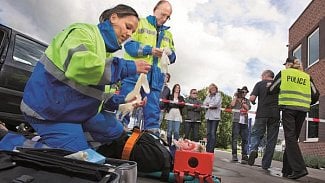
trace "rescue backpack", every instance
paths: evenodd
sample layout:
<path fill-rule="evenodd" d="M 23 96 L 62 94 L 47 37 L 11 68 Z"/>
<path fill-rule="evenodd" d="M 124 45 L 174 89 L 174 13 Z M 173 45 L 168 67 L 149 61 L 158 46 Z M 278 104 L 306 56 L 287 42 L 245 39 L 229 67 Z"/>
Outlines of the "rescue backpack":
<path fill-rule="evenodd" d="M 115 158 L 129 160 L 137 162 L 137 168 L 140 173 L 161 172 L 161 179 L 167 182 L 170 173 L 173 167 L 173 159 L 169 150 L 166 142 L 162 139 L 156 136 L 151 133 L 146 131 L 141 132 L 138 128 L 134 128 L 131 134 L 125 134 L 119 139 L 108 145 L 104 145 L 100 146 L 97 150 L 101 154 L 110 158 Z"/>

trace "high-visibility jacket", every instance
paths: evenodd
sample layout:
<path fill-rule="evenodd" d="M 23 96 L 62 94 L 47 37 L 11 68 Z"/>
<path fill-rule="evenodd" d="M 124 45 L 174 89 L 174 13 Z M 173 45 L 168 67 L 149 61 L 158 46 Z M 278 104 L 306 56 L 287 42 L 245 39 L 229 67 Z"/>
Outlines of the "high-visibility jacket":
<path fill-rule="evenodd" d="M 84 121 L 92 117 L 98 112 L 98 108 L 102 101 L 106 101 L 113 94 L 108 94 L 104 92 L 106 85 L 114 83 L 126 77 L 136 74 L 136 67 L 134 62 L 126 61 L 112 56 L 111 53 L 121 48 L 118 42 L 113 28 L 109 21 L 106 21 L 97 25 L 84 24 L 73 24 L 57 35 L 46 50 L 44 55 L 37 64 L 32 75 L 26 85 L 22 102 L 21 107 L 22 112 L 29 116 L 39 119 L 46 120 L 77 122 Z"/>
<path fill-rule="evenodd" d="M 311 99 L 311 89 L 310 76 L 306 73 L 296 69 L 289 68 L 281 71 L 281 81 L 279 99 L 279 105 L 300 107 L 304 108 L 308 110 L 310 109 Z"/>
<path fill-rule="evenodd" d="M 148 16 L 148 17 L 140 19 L 137 30 L 132 36 L 132 40 L 136 41 L 138 43 L 130 42 L 125 43 L 125 50 L 126 50 L 124 58 L 128 60 L 134 60 L 139 59 L 147 61 L 150 65 L 156 65 L 160 68 L 160 63 L 158 58 L 152 56 L 151 52 L 153 47 L 160 48 L 168 48 L 172 50 L 172 54 L 169 58 L 171 63 L 174 63 L 176 58 L 174 51 L 175 50 L 172 35 L 170 31 L 168 31 L 169 27 L 163 25 L 159 27 L 156 26 L 156 20 L 154 16 Z"/>

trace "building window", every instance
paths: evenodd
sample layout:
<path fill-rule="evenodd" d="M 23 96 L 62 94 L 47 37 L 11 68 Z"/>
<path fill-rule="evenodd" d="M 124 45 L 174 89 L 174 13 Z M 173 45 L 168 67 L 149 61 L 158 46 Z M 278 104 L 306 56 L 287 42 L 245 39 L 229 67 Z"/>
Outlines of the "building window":
<path fill-rule="evenodd" d="M 18 62 L 32 66 L 35 66 L 37 62 L 43 54 L 46 48 L 46 47 L 38 43 L 31 40 L 18 35 L 16 35 L 15 47 L 14 50 L 13 59 Z"/>
<path fill-rule="evenodd" d="M 310 111 L 307 115 L 308 120 L 307 122 L 306 133 L 307 141 L 318 141 L 319 123 L 312 120 L 312 118 L 319 118 L 319 103 L 312 105 Z"/>
<path fill-rule="evenodd" d="M 301 43 L 293 52 L 293 56 L 294 56 L 300 60 L 301 62 Z"/>
<path fill-rule="evenodd" d="M 317 28 L 308 38 L 308 66 L 310 66 L 319 61 L 319 28 Z"/>

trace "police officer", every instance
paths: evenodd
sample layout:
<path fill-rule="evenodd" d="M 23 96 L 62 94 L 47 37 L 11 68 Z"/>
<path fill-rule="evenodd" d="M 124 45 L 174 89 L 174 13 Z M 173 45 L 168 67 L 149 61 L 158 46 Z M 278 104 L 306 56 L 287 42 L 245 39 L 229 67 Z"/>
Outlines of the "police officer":
<path fill-rule="evenodd" d="M 308 174 L 304 160 L 297 141 L 299 137 L 301 129 L 306 117 L 306 113 L 310 110 L 310 105 L 316 103 L 319 97 L 319 93 L 309 74 L 303 72 L 301 63 L 296 57 L 289 57 L 284 64 L 286 68 L 278 73 L 275 78 L 269 89 L 269 93 L 279 93 L 279 99 L 278 103 L 282 113 L 282 121 L 284 129 L 285 141 L 286 145 L 283 157 L 283 166 L 282 170 L 283 176 L 292 179 L 297 179 Z"/>
<path fill-rule="evenodd" d="M 82 23 L 73 24 L 58 34 L 52 41 L 46 50 L 44 55 L 37 64 L 31 76 L 26 85 L 21 105 L 21 109 L 27 122 L 34 128 L 41 137 L 44 143 L 49 146 L 55 148 L 61 148 L 72 151 L 80 151 L 91 147 L 87 140 L 96 141 L 102 143 L 109 142 L 120 137 L 123 132 L 123 127 L 113 114 L 102 111 L 98 113 L 101 104 L 118 106 L 119 102 L 124 102 L 124 98 L 120 99 L 117 95 L 112 96 L 104 92 L 105 86 L 110 84 L 115 83 L 124 78 L 139 73 L 147 73 L 151 66 L 144 61 L 132 62 L 112 56 L 112 53 L 120 49 L 123 42 L 130 37 L 137 27 L 139 19 L 136 11 L 131 7 L 124 5 L 118 5 L 110 9 L 105 10 L 99 18 L 100 22 L 98 25 L 93 25 Z M 91 136 L 85 136 L 84 132 Z"/>
<path fill-rule="evenodd" d="M 164 82 L 164 75 L 161 71 L 160 66 L 160 60 L 164 50 L 168 57 L 171 64 L 175 62 L 176 58 L 172 34 L 168 29 L 171 28 L 164 25 L 165 22 L 170 19 L 172 12 L 172 6 L 167 0 L 161 0 L 155 5 L 153 12 L 153 16 L 151 15 L 144 18 L 140 19 L 137 31 L 132 35 L 131 40 L 124 45 L 126 51 L 125 58 L 131 60 L 143 59 L 152 66 L 147 78 L 148 78 L 150 87 L 150 94 L 146 95 L 147 99 L 147 103 L 144 107 L 144 129 L 159 135 L 160 131 L 160 125 L 159 121 L 160 113 L 159 98 Z M 125 78 L 122 82 L 121 94 L 126 95 L 133 89 L 137 80 L 138 76 Z M 142 93 L 143 97 L 146 94 Z"/>

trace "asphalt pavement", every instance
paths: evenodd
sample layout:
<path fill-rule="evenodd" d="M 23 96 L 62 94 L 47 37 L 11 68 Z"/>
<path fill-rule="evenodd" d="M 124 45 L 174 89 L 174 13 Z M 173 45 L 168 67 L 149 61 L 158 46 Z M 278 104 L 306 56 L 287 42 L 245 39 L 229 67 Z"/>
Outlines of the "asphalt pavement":
<path fill-rule="evenodd" d="M 309 174 L 308 175 L 297 180 L 293 180 L 282 177 L 281 171 L 282 167 L 282 162 L 276 161 L 272 161 L 272 166 L 267 172 L 261 168 L 261 157 L 257 158 L 254 166 L 240 164 L 240 158 L 238 163 L 231 162 L 231 153 L 223 151 L 217 150 L 215 152 L 215 158 L 214 162 L 213 175 L 220 177 L 222 183 L 265 183 L 270 183 L 268 182 L 277 183 L 292 183 L 296 182 L 301 183 L 325 183 L 325 170 L 309 168 L 308 169 Z M 138 180 L 139 183 L 160 182 L 159 180 L 152 179 L 139 177 Z"/>

